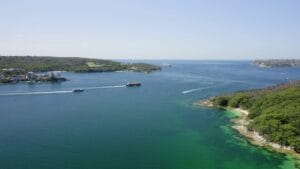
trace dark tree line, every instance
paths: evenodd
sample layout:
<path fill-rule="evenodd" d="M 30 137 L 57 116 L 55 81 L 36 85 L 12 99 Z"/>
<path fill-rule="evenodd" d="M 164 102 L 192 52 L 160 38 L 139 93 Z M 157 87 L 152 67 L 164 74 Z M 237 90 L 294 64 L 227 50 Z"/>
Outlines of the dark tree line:
<path fill-rule="evenodd" d="M 101 72 L 124 71 L 149 72 L 157 70 L 160 70 L 160 67 L 154 65 L 142 63 L 132 63 L 134 64 L 126 63 L 122 63 L 114 61 L 109 60 L 97 59 L 82 58 L 68 57 L 44 57 L 22 56 L 0 56 L 0 70 L 7 68 L 18 68 L 26 70 L 24 71 L 42 72 L 58 70 L 61 71 L 86 72 Z"/>
<path fill-rule="evenodd" d="M 248 127 L 251 130 L 257 131 L 265 137 L 269 141 L 275 142 L 286 146 L 290 146 L 294 147 L 297 152 L 300 152 L 300 81 L 293 81 L 288 83 L 264 89 L 239 92 L 231 94 L 224 95 L 215 97 L 212 100 L 214 105 L 224 107 L 241 108 L 249 110 L 249 114 L 248 117 L 251 121 Z"/>

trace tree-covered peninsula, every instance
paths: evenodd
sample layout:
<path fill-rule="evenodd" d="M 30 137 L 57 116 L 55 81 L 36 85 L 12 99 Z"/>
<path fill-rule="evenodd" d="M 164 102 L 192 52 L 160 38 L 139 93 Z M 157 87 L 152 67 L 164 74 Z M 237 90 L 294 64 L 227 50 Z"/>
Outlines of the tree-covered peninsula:
<path fill-rule="evenodd" d="M 211 103 L 211 106 L 225 108 L 225 107 L 234 108 L 240 108 L 246 110 L 250 113 L 247 116 L 249 123 L 246 127 L 247 127 L 249 131 L 256 131 L 268 141 L 276 143 L 282 146 L 288 146 L 293 148 L 296 152 L 300 153 L 300 81 L 290 81 L 290 82 L 271 87 L 256 90 L 244 91 L 237 92 L 214 97 L 210 99 L 207 103 Z"/>
<path fill-rule="evenodd" d="M 123 63 L 109 60 L 95 59 L 86 58 L 64 57 L 43 57 L 21 56 L 0 56 L 0 83 L 13 83 L 22 81 L 33 82 L 56 82 L 68 80 L 66 78 L 60 77 L 60 71 L 85 72 L 105 72 L 122 71 L 145 72 L 147 73 L 162 69 L 158 66 L 144 63 Z"/>
<path fill-rule="evenodd" d="M 123 63 L 109 60 L 97 59 L 86 58 L 68 57 L 47 57 L 25 56 L 0 56 L 0 70 L 8 68 L 14 68 L 23 69 L 26 71 L 38 72 L 55 71 L 61 71 L 84 72 L 104 72 L 123 71 L 146 72 L 150 72 L 160 70 L 159 66 L 143 63 Z"/>
<path fill-rule="evenodd" d="M 253 63 L 259 67 L 265 68 L 282 67 L 300 67 L 300 59 L 261 59 L 259 60 L 255 60 Z"/>

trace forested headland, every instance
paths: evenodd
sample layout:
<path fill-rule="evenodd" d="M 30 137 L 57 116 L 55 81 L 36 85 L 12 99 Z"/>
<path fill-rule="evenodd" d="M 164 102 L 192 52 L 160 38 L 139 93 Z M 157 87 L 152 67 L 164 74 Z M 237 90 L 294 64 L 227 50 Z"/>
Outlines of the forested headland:
<path fill-rule="evenodd" d="M 225 107 L 236 108 L 240 108 L 249 111 L 248 117 L 249 121 L 249 125 L 247 126 L 250 131 L 256 131 L 266 139 L 271 142 L 277 143 L 283 146 L 288 146 L 293 147 L 296 152 L 300 153 L 300 81 L 290 81 L 290 82 L 262 89 L 243 91 L 227 94 L 222 95 L 211 98 L 210 101 L 214 106 L 222 108 Z"/>
<path fill-rule="evenodd" d="M 23 69 L 26 71 L 38 72 L 55 71 L 62 71 L 85 72 L 104 72 L 123 71 L 146 72 L 150 72 L 160 70 L 160 67 L 155 65 L 143 63 L 123 63 L 109 60 L 97 59 L 86 58 L 68 57 L 48 57 L 26 56 L 0 56 L 0 70 L 8 68 L 14 68 Z"/>

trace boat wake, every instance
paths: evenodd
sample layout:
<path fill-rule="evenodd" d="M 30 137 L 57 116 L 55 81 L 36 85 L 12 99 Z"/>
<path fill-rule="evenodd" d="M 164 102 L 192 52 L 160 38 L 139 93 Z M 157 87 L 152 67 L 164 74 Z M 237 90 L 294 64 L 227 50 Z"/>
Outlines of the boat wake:
<path fill-rule="evenodd" d="M 25 95 L 37 95 L 54 94 L 62 94 L 71 93 L 74 91 L 72 90 L 65 90 L 63 91 L 44 91 L 34 92 L 14 93 L 10 93 L 0 94 L 0 96 L 8 96 Z M 107 86 L 91 87 L 82 88 L 80 89 L 87 90 L 102 89 L 119 88 L 126 87 L 126 85 L 117 85 L 113 86 Z"/>
<path fill-rule="evenodd" d="M 39 92 L 35 92 L 19 93 L 12 93 L 0 94 L 0 96 L 7 96 L 22 95 L 34 95 L 49 94 L 61 94 L 68 93 L 72 93 L 72 90 L 68 91 L 70 90 L 66 91 L 51 91 Z"/>
<path fill-rule="evenodd" d="M 186 94 L 194 92 L 199 91 L 210 88 L 212 87 L 203 87 L 201 88 L 197 88 L 188 90 L 182 91 L 182 94 Z"/>
<path fill-rule="evenodd" d="M 114 86 L 105 86 L 95 87 L 91 87 L 81 88 L 85 90 L 102 89 L 106 89 L 115 88 L 119 88 L 126 87 L 126 85 L 116 85 Z"/>

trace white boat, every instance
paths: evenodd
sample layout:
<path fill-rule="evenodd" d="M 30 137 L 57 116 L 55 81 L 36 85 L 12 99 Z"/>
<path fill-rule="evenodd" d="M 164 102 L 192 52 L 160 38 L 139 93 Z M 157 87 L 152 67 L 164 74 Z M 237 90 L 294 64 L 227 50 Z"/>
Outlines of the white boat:
<path fill-rule="evenodd" d="M 75 93 L 83 92 L 85 90 L 81 89 L 77 88 L 79 89 L 73 89 L 72 92 Z"/>

